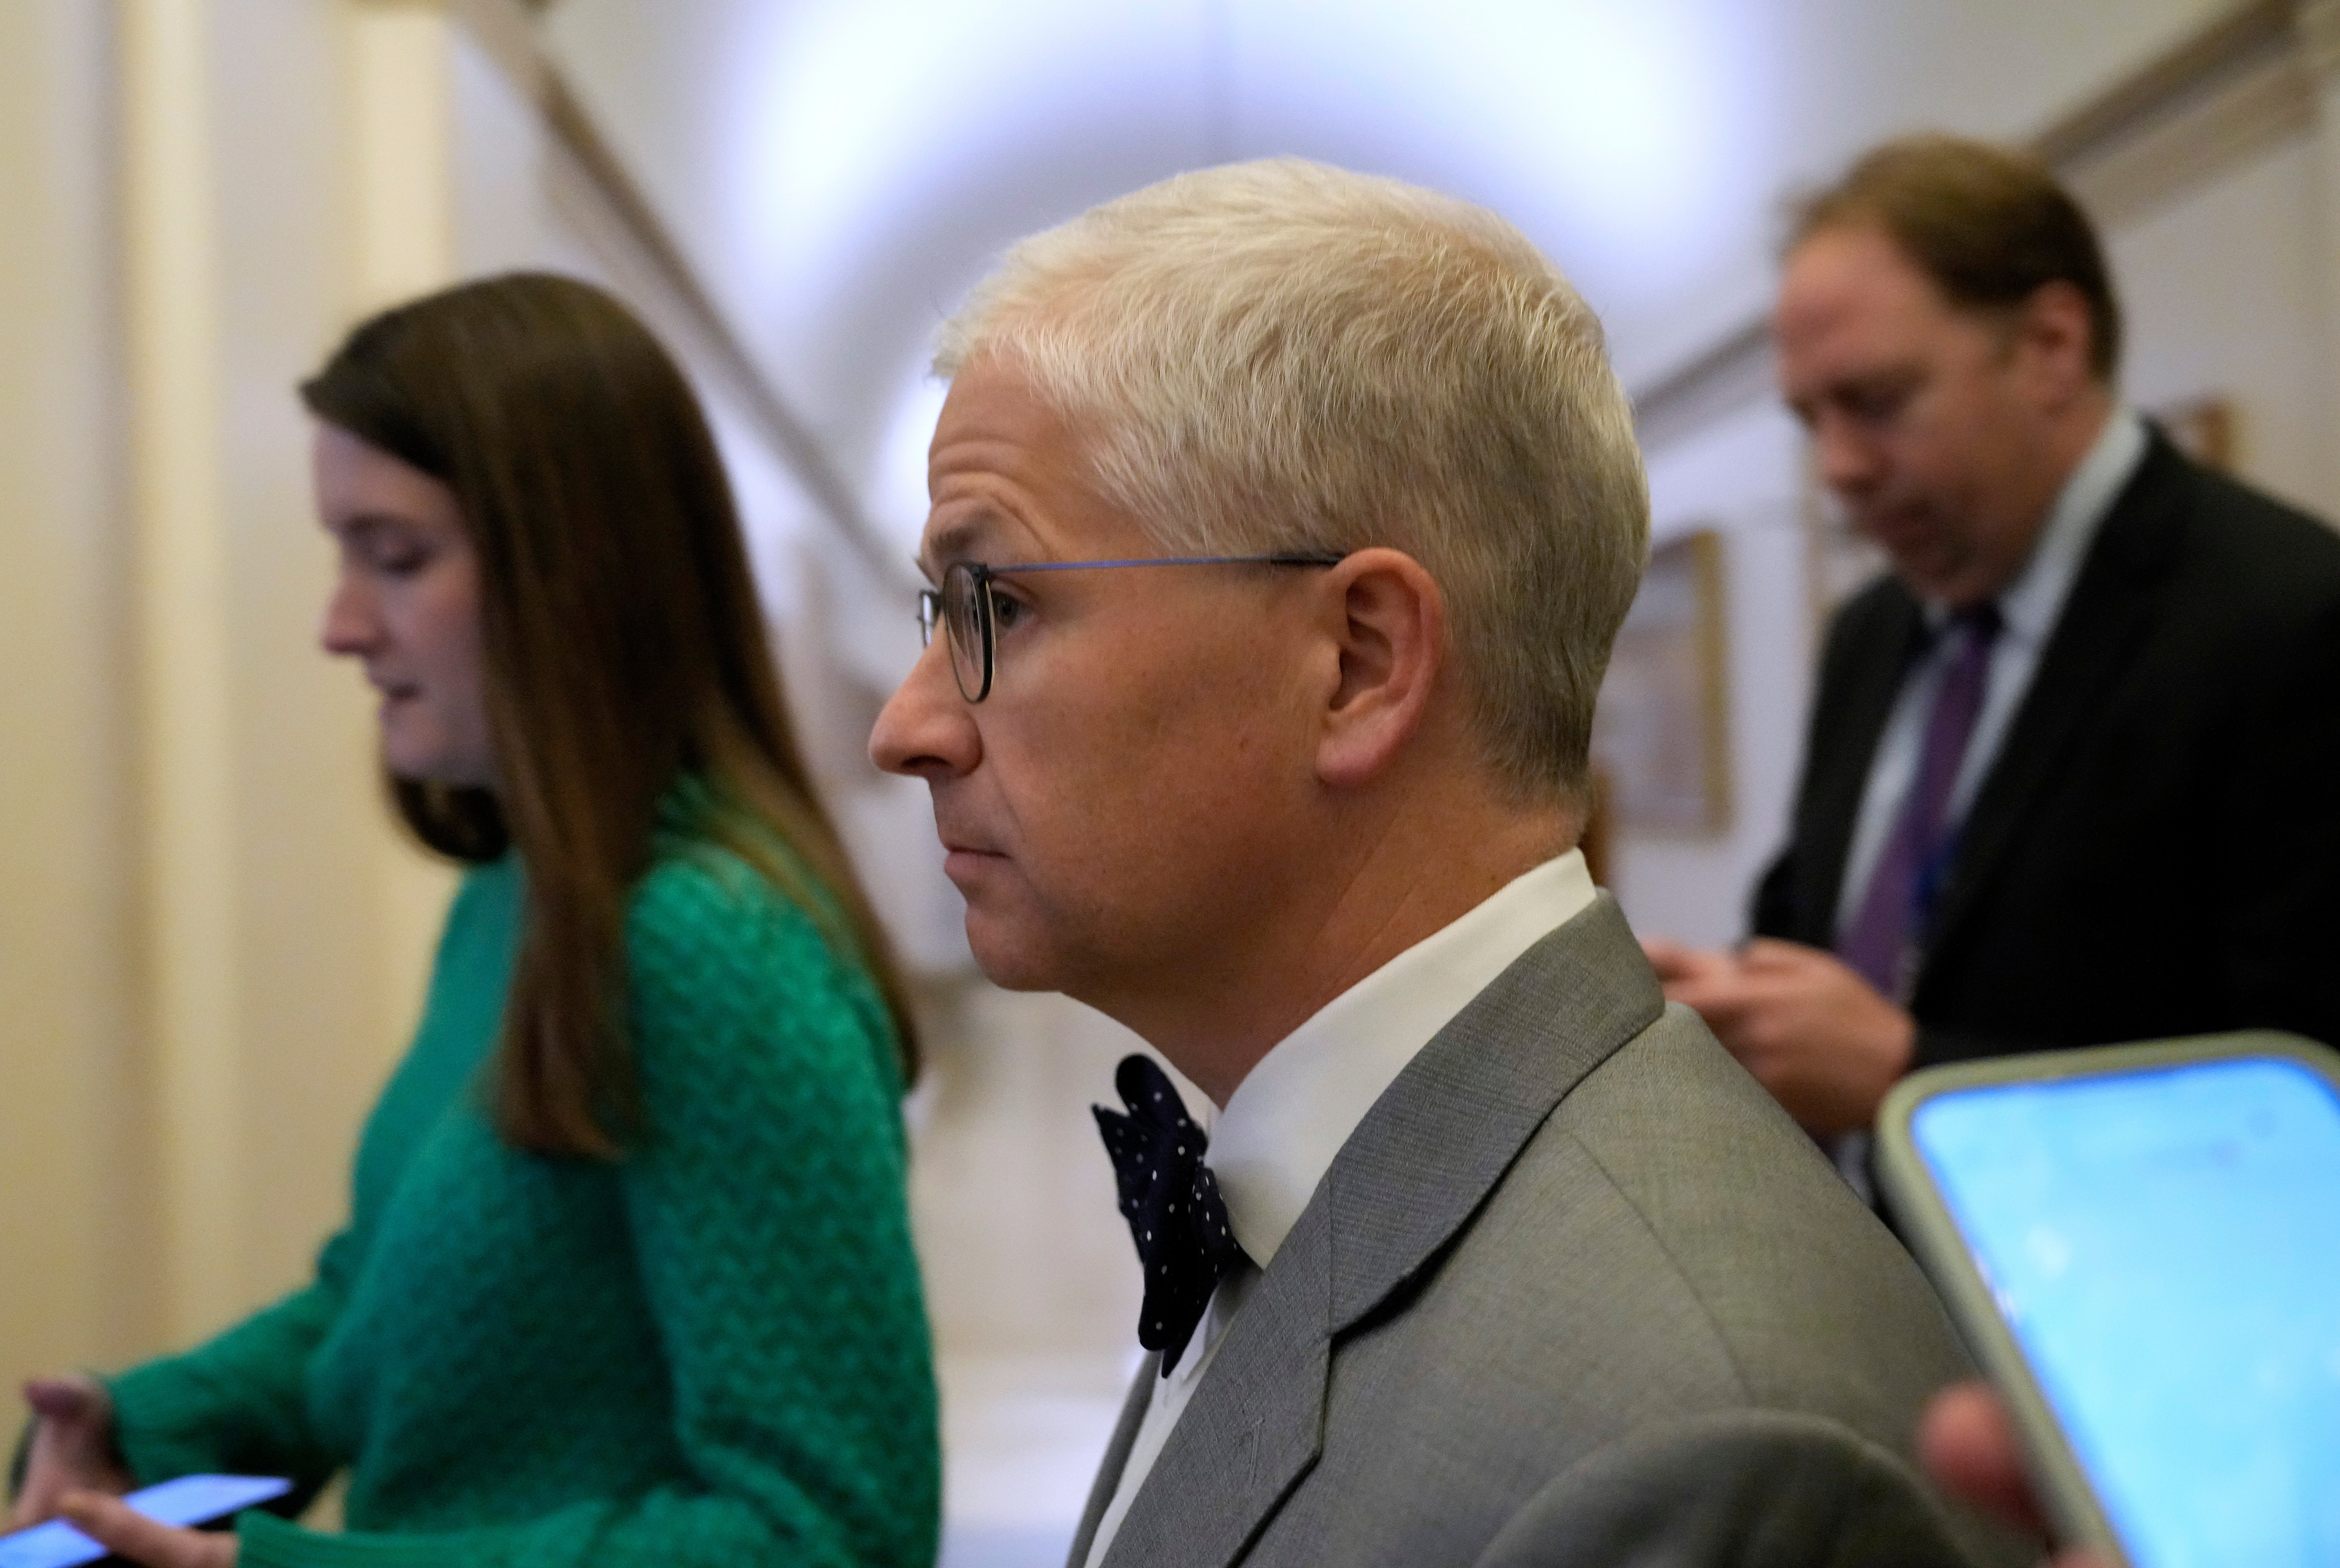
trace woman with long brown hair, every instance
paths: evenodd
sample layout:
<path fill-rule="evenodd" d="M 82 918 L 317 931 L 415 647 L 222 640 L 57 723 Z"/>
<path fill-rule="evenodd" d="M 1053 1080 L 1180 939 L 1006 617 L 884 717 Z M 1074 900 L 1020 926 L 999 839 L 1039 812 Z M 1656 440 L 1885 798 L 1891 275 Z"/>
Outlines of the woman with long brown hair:
<path fill-rule="evenodd" d="M 930 1352 L 906 1211 L 900 1095 L 916 1065 L 910 1026 L 885 947 L 792 741 L 727 483 L 700 411 L 670 360 L 622 307 L 581 283 L 523 273 L 450 289 L 362 323 L 302 392 L 315 416 L 318 507 L 342 562 L 322 636 L 380 691 L 382 753 L 399 813 L 424 844 L 470 867 L 449 917 L 417 1039 L 373 1111 L 356 1157 L 351 1224 L 324 1247 L 312 1285 L 202 1346 L 104 1380 L 48 1379 L 28 1388 L 38 1419 L 17 1521 L 64 1511 L 121 1553 L 160 1568 L 373 1563 L 930 1563 L 939 1493 Z M 290 1475 L 296 1503 L 346 1470 L 346 1533 L 328 1535 L 249 1513 L 231 1536 L 164 1530 L 102 1494 L 205 1470 Z"/>

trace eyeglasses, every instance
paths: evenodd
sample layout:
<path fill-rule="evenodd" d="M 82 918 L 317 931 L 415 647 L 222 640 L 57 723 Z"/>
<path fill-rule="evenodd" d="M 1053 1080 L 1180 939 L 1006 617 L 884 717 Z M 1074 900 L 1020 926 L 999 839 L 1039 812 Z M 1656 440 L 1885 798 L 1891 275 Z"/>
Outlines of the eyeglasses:
<path fill-rule="evenodd" d="M 996 567 L 965 561 L 953 562 L 944 570 L 940 589 L 920 590 L 918 603 L 922 644 L 930 645 L 938 623 L 946 630 L 956 680 L 964 698 L 971 704 L 983 702 L 990 691 L 995 673 L 997 614 L 992 586 L 995 578 L 1023 573 L 1107 569 L 1251 564 L 1286 568 L 1318 568 L 1336 565 L 1344 557 L 1338 554 L 1289 553 L 1244 556 L 1154 558 L 1008 564 Z"/>

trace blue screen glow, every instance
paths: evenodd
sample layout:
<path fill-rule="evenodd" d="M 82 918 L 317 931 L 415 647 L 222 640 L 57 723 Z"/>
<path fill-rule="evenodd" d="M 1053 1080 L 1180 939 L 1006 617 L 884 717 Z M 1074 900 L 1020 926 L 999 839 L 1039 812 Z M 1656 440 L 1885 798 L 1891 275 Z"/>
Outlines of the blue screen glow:
<path fill-rule="evenodd" d="M 2149 1071 L 1959 1090 L 1928 1100 L 1912 1116 L 1912 1136 L 2137 1568 L 2251 1563 L 2266 1568 L 2340 1564 L 2340 1101 L 2315 1073 L 2280 1059 L 2241 1057 Z"/>

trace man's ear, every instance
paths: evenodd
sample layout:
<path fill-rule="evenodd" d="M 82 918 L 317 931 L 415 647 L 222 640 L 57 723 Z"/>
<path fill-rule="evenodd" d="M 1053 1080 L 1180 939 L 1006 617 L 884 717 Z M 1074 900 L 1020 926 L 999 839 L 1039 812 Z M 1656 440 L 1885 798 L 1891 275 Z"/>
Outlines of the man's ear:
<path fill-rule="evenodd" d="M 2038 287 L 2018 309 L 2014 324 L 2016 346 L 2030 363 L 2038 386 L 2052 399 L 2068 398 L 2094 383 L 2097 378 L 2091 362 L 2091 346 L 2098 325 L 2087 298 L 2077 287 L 2065 281 L 2054 281 Z"/>
<path fill-rule="evenodd" d="M 1387 769 L 1423 724 L 1445 653 L 1446 620 L 1443 597 L 1435 580 L 1413 558 L 1393 549 L 1376 548 L 1353 552 L 1330 570 L 1325 586 L 1337 645 L 1338 676 L 1322 711 L 1316 773 L 1333 788 L 1352 788 L 1369 782 Z"/>

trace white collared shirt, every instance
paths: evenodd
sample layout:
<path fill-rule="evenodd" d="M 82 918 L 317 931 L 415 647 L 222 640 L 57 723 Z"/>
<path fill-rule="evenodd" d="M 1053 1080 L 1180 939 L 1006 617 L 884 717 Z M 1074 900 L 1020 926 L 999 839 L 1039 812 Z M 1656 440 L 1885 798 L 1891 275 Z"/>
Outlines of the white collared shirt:
<path fill-rule="evenodd" d="M 1335 1156 L 1376 1100 L 1434 1035 L 1534 943 L 1588 908 L 1597 893 L 1581 852 L 1572 850 L 1517 878 L 1457 920 L 1408 948 L 1327 1004 L 1267 1053 L 1236 1088 L 1211 1130 L 1208 1155 L 1236 1238 L 1260 1269 L 1265 1268 L 1299 1218 Z M 1244 1269 L 1220 1283 L 1178 1367 L 1153 1383 L 1152 1396 L 1110 1504 L 1102 1517 L 1086 1560 L 1090 1568 L 1099 1563 L 1259 1274 Z"/>
<path fill-rule="evenodd" d="M 2062 489 L 2022 573 L 1996 600 L 2003 625 L 1991 651 L 1985 697 L 1947 806 L 1948 821 L 1962 821 L 2036 673 L 2038 665 L 2100 526 L 2146 454 L 2148 441 L 2143 420 L 2125 406 L 2116 410 Z M 1859 916 L 1875 868 L 1918 771 L 1926 727 L 1937 690 L 1957 648 L 1957 640 L 1938 638 L 1902 684 L 1869 772 L 1835 911 L 1839 938 Z M 1938 632 L 1952 612 L 1930 600 L 1921 607 L 1930 628 Z"/>

